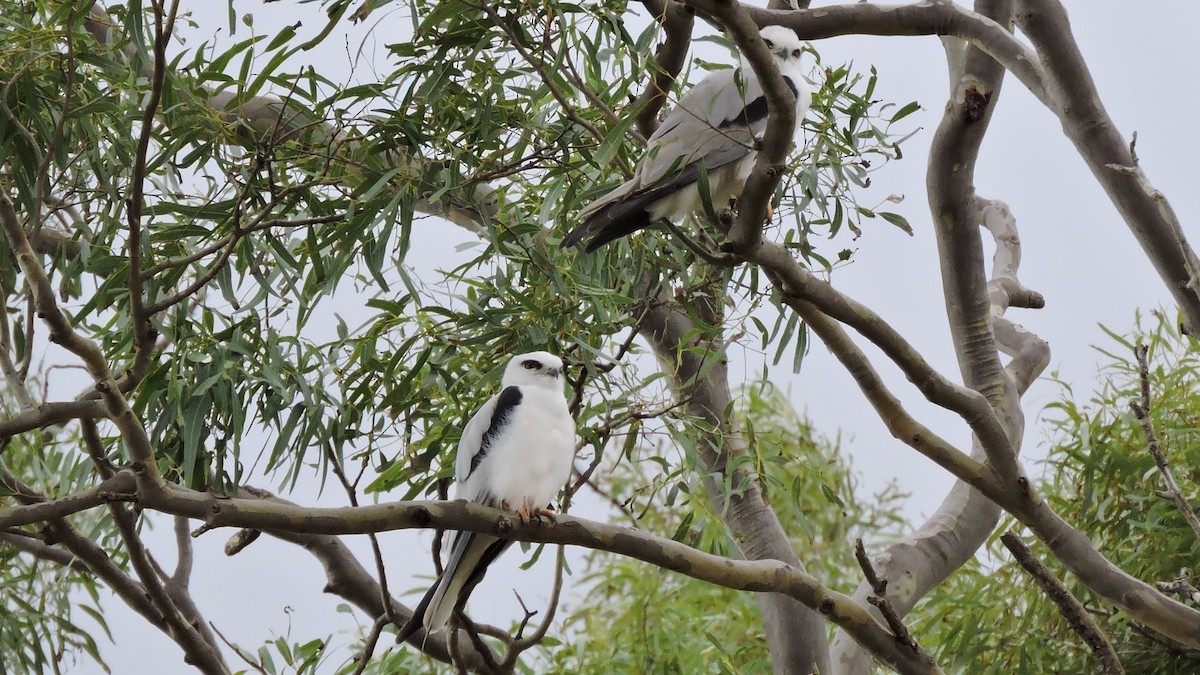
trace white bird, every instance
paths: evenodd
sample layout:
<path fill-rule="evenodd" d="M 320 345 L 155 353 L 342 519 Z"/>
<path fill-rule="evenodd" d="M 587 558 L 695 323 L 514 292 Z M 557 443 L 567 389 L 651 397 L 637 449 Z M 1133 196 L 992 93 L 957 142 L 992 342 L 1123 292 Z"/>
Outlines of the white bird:
<path fill-rule="evenodd" d="M 575 449 L 575 426 L 563 390 L 563 361 L 550 353 L 540 351 L 515 356 L 506 366 L 500 393 L 490 398 L 472 417 L 462 432 L 456 462 L 456 498 L 516 511 L 523 523 L 546 516 L 553 523 L 554 513 L 547 508 L 569 478 Z M 490 565 L 513 541 L 462 530 L 454 535 L 450 558 L 436 584 L 431 587 L 400 634 L 403 641 L 422 624 L 428 634 L 444 630 L 455 607 L 463 603 Z"/>
<path fill-rule="evenodd" d="M 563 239 L 561 247 L 574 246 L 586 238 L 585 250 L 590 253 L 605 244 L 642 229 L 661 219 L 680 220 L 704 207 L 698 182 L 702 172 L 707 175 L 711 203 L 716 209 L 740 195 L 757 156 L 756 143 L 767 127 L 767 102 L 757 76 L 744 58 L 740 70 L 727 69 L 710 74 L 680 99 L 647 143 L 647 152 L 630 180 L 585 207 L 578 216 L 584 221 Z M 766 26 L 759 33 L 796 98 L 797 130 L 810 105 L 811 93 L 799 67 L 803 45 L 794 31 L 780 26 Z"/>

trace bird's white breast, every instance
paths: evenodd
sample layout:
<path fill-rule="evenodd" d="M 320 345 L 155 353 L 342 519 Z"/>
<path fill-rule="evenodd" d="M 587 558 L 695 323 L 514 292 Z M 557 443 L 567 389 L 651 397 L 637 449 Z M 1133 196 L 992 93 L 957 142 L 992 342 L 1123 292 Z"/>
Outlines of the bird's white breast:
<path fill-rule="evenodd" d="M 569 477 L 575 446 L 575 426 L 562 393 L 539 387 L 521 386 L 522 399 L 497 442 L 487 457 L 488 492 L 516 510 L 523 504 L 531 508 L 542 508 L 550 504 Z"/>

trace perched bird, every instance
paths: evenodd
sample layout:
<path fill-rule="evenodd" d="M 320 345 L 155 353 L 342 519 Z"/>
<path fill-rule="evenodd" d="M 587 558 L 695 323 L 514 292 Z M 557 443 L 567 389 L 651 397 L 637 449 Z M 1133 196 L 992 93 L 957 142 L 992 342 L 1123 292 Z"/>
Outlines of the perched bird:
<path fill-rule="evenodd" d="M 573 246 L 586 239 L 585 250 L 590 253 L 605 244 L 642 229 L 661 219 L 680 220 L 704 207 L 698 182 L 703 171 L 707 175 L 711 203 L 717 208 L 740 195 L 757 155 L 755 141 L 766 129 L 768 110 L 762 88 L 750 65 L 744 59 L 740 69 L 716 71 L 683 95 L 647 143 L 647 150 L 632 179 L 585 207 L 578 216 L 584 221 L 563 239 L 561 247 Z M 776 61 L 781 74 L 795 96 L 797 121 L 804 119 L 812 96 L 800 70 L 801 42 L 794 31 L 780 26 L 767 26 L 759 33 Z"/>
<path fill-rule="evenodd" d="M 547 508 L 570 476 L 575 446 L 575 425 L 563 393 L 564 375 L 562 359 L 541 350 L 516 356 L 506 365 L 500 393 L 490 398 L 470 419 L 460 439 L 456 464 L 456 498 L 517 512 L 523 524 L 546 516 L 552 523 L 555 515 Z M 443 630 L 456 606 L 463 602 L 483 576 L 488 565 L 511 545 L 511 540 L 461 530 L 454 535 L 450 557 L 436 584 L 426 593 L 398 638 L 403 641 L 422 624 L 428 634 Z"/>

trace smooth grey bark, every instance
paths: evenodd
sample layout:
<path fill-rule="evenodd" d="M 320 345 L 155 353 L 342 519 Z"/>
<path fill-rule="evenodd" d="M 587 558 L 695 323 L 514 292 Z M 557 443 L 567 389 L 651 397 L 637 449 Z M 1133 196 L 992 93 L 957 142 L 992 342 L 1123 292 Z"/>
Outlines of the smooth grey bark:
<path fill-rule="evenodd" d="M 731 402 L 726 355 L 720 335 L 711 336 L 719 325 L 720 299 L 710 297 L 693 304 L 694 313 L 706 323 L 699 328 L 708 331 L 709 337 L 697 340 L 697 325 L 676 302 L 665 301 L 652 307 L 641 320 L 644 330 L 661 364 L 673 364 L 670 373 L 677 397 L 687 401 L 686 411 L 713 430 L 712 443 L 700 449 L 709 477 L 705 482 L 711 497 L 724 515 L 725 522 L 736 535 L 739 549 L 746 558 L 753 560 L 774 559 L 804 569 L 774 511 L 764 502 L 755 474 L 744 468 L 738 468 L 730 479 L 742 489 L 730 494 L 710 476 L 727 474 L 729 458 L 743 451 L 742 441 L 726 416 Z M 777 593 L 759 593 L 758 598 L 775 674 L 829 673 L 829 654 L 824 618 L 794 599 Z"/>

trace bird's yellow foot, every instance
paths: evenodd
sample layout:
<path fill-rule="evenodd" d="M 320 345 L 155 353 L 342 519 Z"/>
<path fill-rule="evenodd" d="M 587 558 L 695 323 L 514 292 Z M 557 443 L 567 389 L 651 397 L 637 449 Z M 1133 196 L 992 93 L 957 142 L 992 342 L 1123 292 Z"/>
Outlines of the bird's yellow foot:
<path fill-rule="evenodd" d="M 535 516 L 535 511 L 528 506 L 523 504 L 517 511 L 520 522 L 527 525 Z"/>
<path fill-rule="evenodd" d="M 773 220 L 774 210 L 772 203 L 768 202 L 766 206 L 765 217 L 764 222 L 769 223 Z"/>
<path fill-rule="evenodd" d="M 557 523 L 557 514 L 552 509 L 546 508 L 536 510 L 540 520 L 544 519 L 545 524 L 551 527 L 555 526 Z"/>

